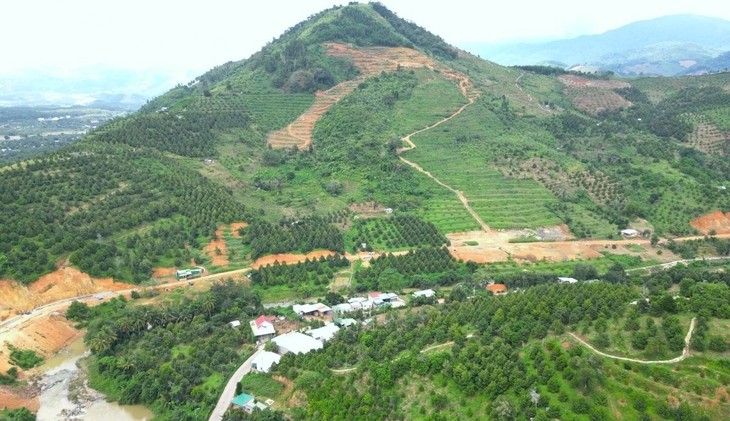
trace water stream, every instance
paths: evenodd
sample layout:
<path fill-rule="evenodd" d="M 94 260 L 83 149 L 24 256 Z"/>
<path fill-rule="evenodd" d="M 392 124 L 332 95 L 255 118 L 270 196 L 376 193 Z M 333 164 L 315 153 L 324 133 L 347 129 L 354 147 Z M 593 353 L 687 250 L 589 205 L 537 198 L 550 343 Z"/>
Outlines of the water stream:
<path fill-rule="evenodd" d="M 41 388 L 40 399 L 40 405 L 37 415 L 37 421 L 78 420 L 85 420 L 89 421 L 104 419 L 119 421 L 144 421 L 152 419 L 153 413 L 143 406 L 139 405 L 120 405 L 114 402 L 107 402 L 103 395 L 85 386 L 85 381 L 80 376 L 80 370 L 78 365 L 84 357 L 88 355 L 82 338 L 80 338 L 53 357 L 48 359 L 39 369 L 43 374 L 43 378 L 38 382 Z M 71 387 L 78 397 L 74 402 L 69 396 Z"/>

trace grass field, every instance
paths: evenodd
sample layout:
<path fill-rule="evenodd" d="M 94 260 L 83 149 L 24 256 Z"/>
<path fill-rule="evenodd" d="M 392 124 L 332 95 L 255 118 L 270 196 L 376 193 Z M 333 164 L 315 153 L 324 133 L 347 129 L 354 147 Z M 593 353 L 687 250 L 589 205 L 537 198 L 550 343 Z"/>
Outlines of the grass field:
<path fill-rule="evenodd" d="M 241 381 L 242 390 L 246 393 L 255 395 L 259 400 L 263 400 L 262 397 L 267 398 L 276 399 L 282 392 L 284 388 L 283 384 L 272 379 L 268 375 L 252 372 L 243 377 Z"/>

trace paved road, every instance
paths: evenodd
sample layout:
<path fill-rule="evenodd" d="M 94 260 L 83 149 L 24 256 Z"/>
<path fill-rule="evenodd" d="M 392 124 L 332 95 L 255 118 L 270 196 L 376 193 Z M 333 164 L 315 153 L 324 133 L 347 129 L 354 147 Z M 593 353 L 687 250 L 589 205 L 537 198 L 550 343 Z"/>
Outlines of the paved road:
<path fill-rule="evenodd" d="M 239 367 L 229 380 L 214 409 L 209 418 L 209 421 L 221 421 L 231 402 L 235 396 L 236 386 L 246 374 L 248 374 L 251 370 L 252 361 L 264 350 L 264 345 L 262 344 L 253 355 L 252 355 Z"/>
<path fill-rule="evenodd" d="M 593 352 L 604 357 L 618 360 L 627 361 L 644 364 L 670 364 L 679 362 L 690 356 L 690 343 L 696 320 L 694 317 L 691 321 L 689 329 L 685 339 L 685 346 L 681 355 L 669 360 L 642 360 L 612 355 L 604 353 L 596 349 L 591 345 L 576 335 L 569 331 L 569 335 L 570 335 Z"/>

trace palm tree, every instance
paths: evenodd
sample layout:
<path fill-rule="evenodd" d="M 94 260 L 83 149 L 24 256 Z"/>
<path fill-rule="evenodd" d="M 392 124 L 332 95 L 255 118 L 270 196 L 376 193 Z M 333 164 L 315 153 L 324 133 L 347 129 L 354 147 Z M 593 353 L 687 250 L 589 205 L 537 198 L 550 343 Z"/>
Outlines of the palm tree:
<path fill-rule="evenodd" d="M 203 311 L 210 317 L 210 316 L 215 309 L 216 305 L 216 301 L 214 296 L 210 294 L 206 294 L 205 298 L 203 299 L 202 306 Z"/>
<path fill-rule="evenodd" d="M 98 353 L 103 353 L 109 350 L 113 345 L 117 339 L 117 334 L 112 329 L 105 325 L 90 342 L 90 347 L 93 352 Z"/>

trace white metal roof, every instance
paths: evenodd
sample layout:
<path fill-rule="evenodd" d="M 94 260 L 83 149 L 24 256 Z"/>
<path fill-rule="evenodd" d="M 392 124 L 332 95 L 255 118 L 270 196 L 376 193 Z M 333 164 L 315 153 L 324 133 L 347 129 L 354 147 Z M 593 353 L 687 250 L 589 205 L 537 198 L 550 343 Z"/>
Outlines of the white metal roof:
<path fill-rule="evenodd" d="M 413 296 L 416 297 L 431 297 L 435 296 L 435 291 L 434 291 L 431 289 L 427 289 L 425 290 L 417 291 L 413 293 Z"/>
<path fill-rule="evenodd" d="M 313 304 L 305 304 L 301 305 L 297 304 L 293 305 L 292 308 L 294 312 L 301 315 L 311 313 L 317 311 L 324 313 L 333 310 L 329 307 L 321 303 L 315 303 Z"/>
<path fill-rule="evenodd" d="M 262 351 L 252 362 L 252 367 L 255 367 L 256 370 L 264 372 L 268 372 L 273 364 L 277 364 L 280 362 L 281 356 L 275 353 L 267 351 Z"/>
<path fill-rule="evenodd" d="M 297 332 L 290 332 L 279 336 L 277 336 L 271 340 L 279 346 L 281 353 L 287 353 L 289 352 L 297 354 L 305 354 L 313 350 L 320 349 L 324 346 L 321 341 L 315 339 L 310 336 Z"/>
<path fill-rule="evenodd" d="M 320 340 L 324 342 L 331 340 L 339 329 L 339 327 L 333 323 L 331 323 L 319 328 L 311 330 L 306 333 L 314 338 Z"/>
<path fill-rule="evenodd" d="M 250 326 L 252 330 L 255 337 L 267 335 L 275 334 L 275 330 L 274 325 L 267 321 L 257 325 L 256 320 L 250 321 Z"/>

